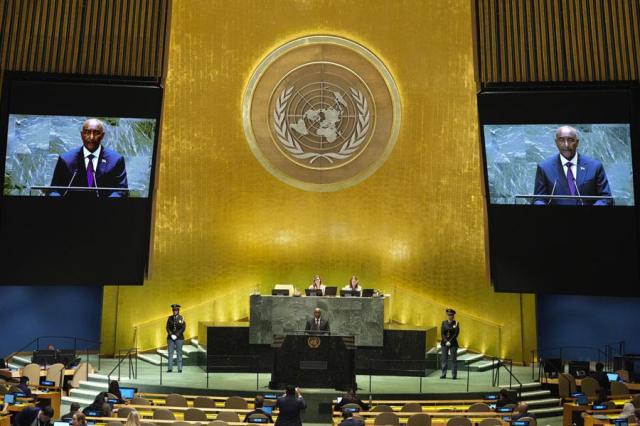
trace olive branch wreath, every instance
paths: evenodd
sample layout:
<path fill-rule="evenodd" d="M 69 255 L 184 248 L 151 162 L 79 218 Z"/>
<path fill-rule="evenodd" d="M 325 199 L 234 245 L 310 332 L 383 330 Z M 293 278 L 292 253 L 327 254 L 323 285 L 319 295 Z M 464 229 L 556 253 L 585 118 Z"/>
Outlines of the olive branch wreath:
<path fill-rule="evenodd" d="M 338 152 L 321 153 L 313 152 L 305 152 L 301 145 L 291 135 L 289 131 L 285 113 L 288 102 L 293 93 L 293 87 L 283 89 L 276 101 L 274 112 L 274 125 L 278 140 L 289 153 L 295 158 L 304 160 L 309 159 L 309 164 L 320 158 L 326 159 L 331 164 L 335 158 L 340 160 L 349 158 L 365 140 L 369 130 L 370 118 L 368 103 L 363 94 L 358 90 L 351 88 L 352 97 L 354 98 L 358 112 L 358 117 L 355 130 L 349 139 L 343 144 Z"/>

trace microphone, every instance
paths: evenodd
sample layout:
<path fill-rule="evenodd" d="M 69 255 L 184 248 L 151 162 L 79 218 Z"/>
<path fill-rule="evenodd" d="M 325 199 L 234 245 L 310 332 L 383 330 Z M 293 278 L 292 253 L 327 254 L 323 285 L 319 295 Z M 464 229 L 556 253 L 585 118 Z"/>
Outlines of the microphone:
<path fill-rule="evenodd" d="M 553 196 L 554 194 L 555 189 L 557 184 L 557 177 L 555 181 L 554 182 L 554 186 L 553 184 L 552 190 L 550 195 Z M 547 205 L 549 205 L 551 203 L 552 199 L 553 198 L 549 198 L 549 201 L 548 199 Z"/>
<path fill-rule="evenodd" d="M 64 193 L 62 196 L 65 197 L 74 179 L 77 174 L 77 169 L 76 169 L 73 174 L 71 179 L 70 180 Z"/>
<path fill-rule="evenodd" d="M 95 170 L 93 172 L 94 182 L 96 186 L 96 193 L 98 198 L 100 197 L 99 188 L 98 190 L 99 186 L 98 184 L 96 175 Z"/>
<path fill-rule="evenodd" d="M 576 189 L 576 190 L 578 194 L 579 197 L 581 197 L 581 196 L 580 192 L 578 188 L 578 184 L 575 182 L 574 181 Z M 584 203 L 582 198 L 580 198 L 581 205 L 584 206 Z"/>

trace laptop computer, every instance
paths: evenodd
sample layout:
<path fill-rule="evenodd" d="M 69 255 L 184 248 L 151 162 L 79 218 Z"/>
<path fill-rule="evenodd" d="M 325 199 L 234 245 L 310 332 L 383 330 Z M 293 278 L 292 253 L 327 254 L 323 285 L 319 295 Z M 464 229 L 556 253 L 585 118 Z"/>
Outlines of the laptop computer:
<path fill-rule="evenodd" d="M 374 291 L 374 289 L 363 289 L 362 293 L 362 297 L 373 297 Z"/>
<path fill-rule="evenodd" d="M 340 296 L 343 297 L 360 297 L 360 291 L 354 290 L 340 290 Z"/>
<path fill-rule="evenodd" d="M 512 421 L 511 424 L 513 426 L 529 426 L 529 421 L 527 420 L 515 420 L 517 421 Z"/>
<path fill-rule="evenodd" d="M 120 386 L 120 390 L 122 399 L 127 400 L 132 400 L 135 396 L 136 391 L 137 393 L 137 388 L 121 387 Z"/>
<path fill-rule="evenodd" d="M 264 417 L 249 417 L 251 418 L 247 419 L 247 422 L 253 424 L 265 424 L 269 422 L 269 419 Z"/>
<path fill-rule="evenodd" d="M 4 395 L 4 403 L 8 404 L 9 405 L 14 405 L 16 400 L 15 394 L 11 393 L 8 393 Z"/>
<path fill-rule="evenodd" d="M 613 373 L 610 372 L 606 373 L 610 382 L 622 381 L 617 373 Z"/>
<path fill-rule="evenodd" d="M 327 296 L 336 296 L 337 294 L 337 287 L 333 286 L 326 286 L 325 289 L 324 295 Z"/>
<path fill-rule="evenodd" d="M 305 295 L 308 296 L 322 296 L 322 290 L 320 289 L 311 289 L 307 288 L 306 290 L 305 288 Z"/>
<path fill-rule="evenodd" d="M 273 410 L 273 406 L 264 406 L 260 409 L 266 414 L 271 415 Z"/>

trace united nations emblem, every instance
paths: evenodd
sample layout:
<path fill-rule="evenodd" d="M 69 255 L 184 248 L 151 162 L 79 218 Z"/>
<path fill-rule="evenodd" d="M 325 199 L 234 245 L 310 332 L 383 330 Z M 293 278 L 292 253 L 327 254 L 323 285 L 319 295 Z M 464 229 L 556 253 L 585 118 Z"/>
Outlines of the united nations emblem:
<path fill-rule="evenodd" d="M 256 69 L 245 91 L 243 114 L 245 132 L 251 148 L 258 159 L 273 175 L 290 184 L 307 190 L 332 191 L 356 184 L 372 174 L 387 158 L 394 146 L 400 123 L 400 104 L 397 88 L 388 70 L 373 53 L 356 43 L 342 38 L 327 36 L 314 36 L 292 41 L 270 53 Z"/>
<path fill-rule="evenodd" d="M 309 348 L 314 349 L 318 348 L 319 347 L 321 343 L 321 339 L 319 337 L 315 336 L 310 336 L 312 337 L 308 337 L 307 342 Z"/>

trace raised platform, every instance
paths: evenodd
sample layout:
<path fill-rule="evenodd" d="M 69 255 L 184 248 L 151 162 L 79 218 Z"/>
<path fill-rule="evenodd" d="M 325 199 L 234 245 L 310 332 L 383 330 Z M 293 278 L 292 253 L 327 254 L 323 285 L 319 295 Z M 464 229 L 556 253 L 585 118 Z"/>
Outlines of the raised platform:
<path fill-rule="evenodd" d="M 138 379 L 130 380 L 124 375 L 120 377 L 120 386 L 132 386 L 146 392 L 195 394 L 252 396 L 271 391 L 268 387 L 272 375 L 263 373 L 258 374 L 246 373 L 210 373 L 207 382 L 207 375 L 200 367 L 186 366 L 181 374 L 163 372 L 160 384 L 160 367 L 145 363 L 138 362 Z M 492 372 L 470 372 L 467 384 L 467 371 L 459 371 L 458 380 L 441 380 L 437 371 L 423 378 L 400 376 L 375 376 L 357 375 L 358 392 L 363 399 L 417 399 L 447 399 L 480 398 L 484 395 L 499 389 L 491 386 Z M 331 401 L 343 393 L 332 389 L 304 388 L 302 392 L 309 406 L 305 414 L 305 423 L 331 424 Z M 67 409 L 70 403 L 76 401 L 83 407 L 89 404 L 99 392 L 107 389 L 107 373 L 111 371 L 116 364 L 116 360 L 103 358 L 100 373 L 91 375 L 89 381 L 83 382 L 80 388 L 72 390 L 70 397 L 63 397 L 63 412 Z M 531 381 L 531 369 L 526 367 L 514 367 L 514 373 L 523 383 Z M 525 391 L 535 394 L 540 391 L 540 383 L 530 383 L 525 386 Z M 110 379 L 118 379 L 116 372 Z M 127 371 L 127 366 L 123 365 L 122 372 Z M 278 392 L 282 390 L 272 390 Z"/>

